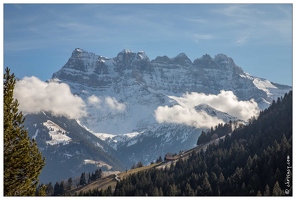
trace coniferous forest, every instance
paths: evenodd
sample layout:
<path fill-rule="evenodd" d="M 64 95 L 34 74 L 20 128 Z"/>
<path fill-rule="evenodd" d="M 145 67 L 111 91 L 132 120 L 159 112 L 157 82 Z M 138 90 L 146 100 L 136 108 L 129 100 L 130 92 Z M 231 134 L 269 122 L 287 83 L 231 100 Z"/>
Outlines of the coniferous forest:
<path fill-rule="evenodd" d="M 117 183 L 113 194 L 110 187 L 108 191 L 101 192 L 95 190 L 79 195 L 94 195 L 135 196 L 202 196 L 243 196 L 247 195 L 256 196 L 292 196 L 292 91 L 283 97 L 273 102 L 269 108 L 261 112 L 257 119 L 252 118 L 246 126 L 240 127 L 233 131 L 231 135 L 226 135 L 224 141 L 220 140 L 218 144 L 213 144 L 208 147 L 206 151 L 197 152 L 193 151 L 189 158 L 184 160 L 180 159 L 176 164 L 164 169 L 152 169 L 133 174 Z"/>

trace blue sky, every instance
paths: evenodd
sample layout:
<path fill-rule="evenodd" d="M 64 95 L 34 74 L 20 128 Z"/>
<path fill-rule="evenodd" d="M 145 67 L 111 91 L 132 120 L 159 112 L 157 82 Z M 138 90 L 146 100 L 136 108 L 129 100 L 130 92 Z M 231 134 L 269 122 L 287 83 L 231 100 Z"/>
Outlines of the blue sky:
<path fill-rule="evenodd" d="M 125 48 L 136 52 L 143 49 L 152 61 L 157 56 L 163 56 L 174 57 L 183 51 L 192 61 L 207 53 L 213 57 L 220 52 L 232 58 L 236 64 L 252 75 L 267 79 L 274 82 L 292 86 L 292 4 L 4 4 L 4 17 L 3 21 L 4 33 L 4 67 L 9 67 L 16 76 L 20 78 L 27 76 L 35 76 L 43 80 L 47 80 L 66 63 L 74 49 L 78 47 L 96 54 L 108 57 L 114 57 Z"/>

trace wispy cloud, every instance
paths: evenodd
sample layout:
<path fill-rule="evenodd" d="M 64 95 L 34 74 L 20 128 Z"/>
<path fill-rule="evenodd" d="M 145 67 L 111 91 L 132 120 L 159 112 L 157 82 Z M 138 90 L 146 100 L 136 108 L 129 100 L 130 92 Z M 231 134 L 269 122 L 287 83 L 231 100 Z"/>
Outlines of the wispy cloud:
<path fill-rule="evenodd" d="M 248 37 L 246 36 L 242 36 L 244 37 L 241 37 L 237 39 L 234 41 L 236 45 L 240 46 L 243 45 L 248 42 Z"/>
<path fill-rule="evenodd" d="M 194 41 L 198 43 L 199 42 L 202 40 L 209 40 L 214 38 L 214 36 L 210 34 L 194 34 Z"/>
<path fill-rule="evenodd" d="M 184 17 L 183 19 L 186 21 L 191 22 L 195 24 L 197 23 L 198 24 L 205 24 L 209 23 L 209 20 L 208 20 L 204 18 L 188 18 Z"/>
<path fill-rule="evenodd" d="M 225 40 L 231 39 L 235 45 L 239 44 L 242 45 L 252 41 L 271 42 L 277 42 L 271 39 L 274 33 L 283 39 L 291 36 L 291 11 L 284 6 L 274 6 L 269 10 L 259 5 L 245 4 L 201 5 L 196 5 L 197 10 L 193 10 L 189 7 L 185 5 L 178 6 L 174 5 L 114 5 L 93 4 L 91 5 L 29 5 L 31 6 L 21 5 L 20 12 L 10 12 L 15 15 L 9 15 L 9 10 L 5 12 L 4 23 L 6 33 L 4 43 L 8 50 L 16 49 L 37 48 L 62 44 L 66 45 L 70 42 L 79 42 L 83 39 L 83 43 L 88 44 L 96 42 L 98 44 L 103 42 L 106 43 L 138 43 L 148 40 L 150 41 L 179 40 L 181 36 L 184 39 L 192 38 L 196 42 L 219 38 Z M 234 40 L 242 32 L 247 32 L 251 34 L 246 39 L 241 38 Z M 283 13 L 277 15 L 270 11 Z M 19 42 L 19 48 L 13 42 Z M 17 33 L 20 35 L 14 35 L 11 33 Z M 5 7 L 6 10 L 11 8 Z"/>
<path fill-rule="evenodd" d="M 5 50 L 28 50 L 63 45 L 67 45 L 71 42 L 83 41 L 87 43 L 96 41 L 100 41 L 102 37 L 98 37 L 102 34 L 106 34 L 106 29 L 99 25 L 99 22 L 94 22 L 93 18 L 82 17 L 85 15 L 78 11 L 75 13 L 70 9 L 66 9 L 62 12 L 58 6 L 50 5 L 36 5 L 36 7 L 31 5 L 26 7 L 22 12 L 16 14 L 12 17 L 8 17 L 4 18 L 5 36 L 4 42 Z M 80 11 L 84 10 L 84 6 L 78 7 L 75 7 L 81 9 Z M 39 11 L 31 12 L 32 9 Z M 6 11 L 7 14 L 10 11 Z M 106 36 L 104 39 L 107 40 Z M 18 36 L 22 35 L 22 37 Z"/>
<path fill-rule="evenodd" d="M 248 36 L 243 36 L 238 39 L 233 40 L 235 45 L 241 45 L 246 44 L 251 42 L 256 43 L 266 43 L 271 44 L 290 41 L 291 36 L 292 32 L 292 27 L 291 20 L 292 14 L 290 8 L 288 7 L 270 5 L 238 4 L 233 4 L 227 5 L 215 7 L 209 11 L 214 14 L 216 23 L 214 23 L 224 27 L 224 29 L 221 34 L 227 34 L 231 36 L 246 34 L 247 32 Z M 281 40 L 274 40 L 274 37 L 281 38 Z M 278 14 L 280 12 L 283 14 Z"/>

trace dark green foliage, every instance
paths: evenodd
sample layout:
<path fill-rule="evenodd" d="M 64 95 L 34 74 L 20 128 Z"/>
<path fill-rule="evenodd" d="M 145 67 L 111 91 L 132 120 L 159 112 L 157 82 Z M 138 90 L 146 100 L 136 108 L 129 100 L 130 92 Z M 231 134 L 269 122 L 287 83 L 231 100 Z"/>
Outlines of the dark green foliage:
<path fill-rule="evenodd" d="M 135 164 L 132 164 L 134 165 L 130 168 L 132 169 L 139 168 L 145 166 L 141 163 L 143 162 L 139 162 Z"/>
<path fill-rule="evenodd" d="M 57 181 L 54 186 L 54 191 L 53 195 L 56 196 L 57 196 L 61 194 L 60 191 L 60 185 Z"/>
<path fill-rule="evenodd" d="M 70 190 L 72 187 L 73 182 L 72 178 L 69 178 L 68 181 L 67 190 Z"/>
<path fill-rule="evenodd" d="M 202 132 L 197 141 L 197 145 L 204 144 L 220 137 L 224 136 L 229 133 L 231 133 L 233 128 L 239 128 L 240 126 L 238 121 L 232 122 L 233 121 L 229 121 L 229 123 L 225 123 L 223 126 L 223 124 L 219 124 L 213 128 L 213 127 L 209 130 L 207 132 L 203 131 Z"/>
<path fill-rule="evenodd" d="M 156 161 L 156 163 L 162 162 L 163 161 L 161 156 L 159 156 L 159 157 Z"/>
<path fill-rule="evenodd" d="M 46 196 L 47 194 L 46 195 L 47 187 L 43 184 L 39 185 L 38 186 L 36 189 L 36 195 L 34 196 Z"/>
<path fill-rule="evenodd" d="M 72 178 L 68 178 L 68 179 L 65 183 L 63 180 L 60 182 L 56 182 L 54 186 L 55 187 L 53 187 L 51 182 L 45 185 L 44 188 L 44 196 L 69 196 L 71 195 L 71 191 L 73 188 L 73 180 Z M 85 185 L 102 178 L 103 174 L 101 167 L 100 169 L 96 169 L 94 173 L 87 173 L 83 172 L 78 180 L 77 187 Z M 110 195 L 110 191 L 103 193 L 103 190 L 99 191 L 95 189 L 84 193 L 82 192 L 78 194 L 76 193 L 73 195 L 78 196 L 76 195 L 83 196 L 103 196 Z M 37 190 L 37 194 L 40 194 L 41 191 Z"/>
<path fill-rule="evenodd" d="M 25 119 L 22 113 L 18 111 L 18 100 L 13 98 L 13 93 L 16 82 L 14 74 L 10 74 L 10 70 L 6 68 L 4 76 L 4 82 L 3 86 L 4 98 L 3 105 L 4 113 L 4 151 L 3 155 L 4 167 L 4 196 L 32 196 L 36 194 L 36 190 L 39 180 L 38 178 L 45 163 L 45 159 L 43 159 L 35 141 L 30 139 L 28 136 L 28 132 L 23 125 Z"/>
<path fill-rule="evenodd" d="M 54 189 L 51 182 L 48 184 L 47 183 L 46 190 L 46 196 L 52 196 L 54 193 Z"/>
<path fill-rule="evenodd" d="M 282 190 L 277 180 L 275 184 L 275 186 L 274 184 L 272 195 L 275 196 L 282 196 L 284 192 Z"/>
<path fill-rule="evenodd" d="M 79 184 L 81 185 L 85 185 L 86 183 L 86 178 L 85 173 L 84 171 L 81 175 Z"/>
<path fill-rule="evenodd" d="M 96 169 L 94 174 L 93 172 L 91 176 L 89 172 L 89 181 L 88 179 L 89 182 L 94 181 L 98 179 L 102 178 L 102 172 L 101 167 L 100 169 Z"/>

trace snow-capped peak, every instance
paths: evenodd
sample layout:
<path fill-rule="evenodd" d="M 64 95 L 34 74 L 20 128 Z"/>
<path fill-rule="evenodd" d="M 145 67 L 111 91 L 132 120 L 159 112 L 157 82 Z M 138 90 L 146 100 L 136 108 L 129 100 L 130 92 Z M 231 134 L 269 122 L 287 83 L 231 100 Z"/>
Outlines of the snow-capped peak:
<path fill-rule="evenodd" d="M 145 60 L 150 61 L 149 57 L 148 57 L 144 51 L 139 51 L 137 54 L 137 58 L 139 58 L 141 60 Z"/>
<path fill-rule="evenodd" d="M 134 52 L 128 49 L 125 49 L 120 52 L 125 53 L 127 54 L 128 53 L 134 53 Z"/>
<path fill-rule="evenodd" d="M 200 104 L 194 108 L 196 109 L 194 110 L 199 111 L 204 111 L 209 115 L 213 117 L 216 117 L 223 120 L 225 122 L 229 122 L 230 120 L 233 121 L 239 121 L 239 119 L 238 118 L 228 114 L 228 113 L 223 112 L 216 109 L 206 104 Z"/>
<path fill-rule="evenodd" d="M 77 48 L 73 51 L 78 52 L 86 52 L 84 50 L 80 48 Z"/>

